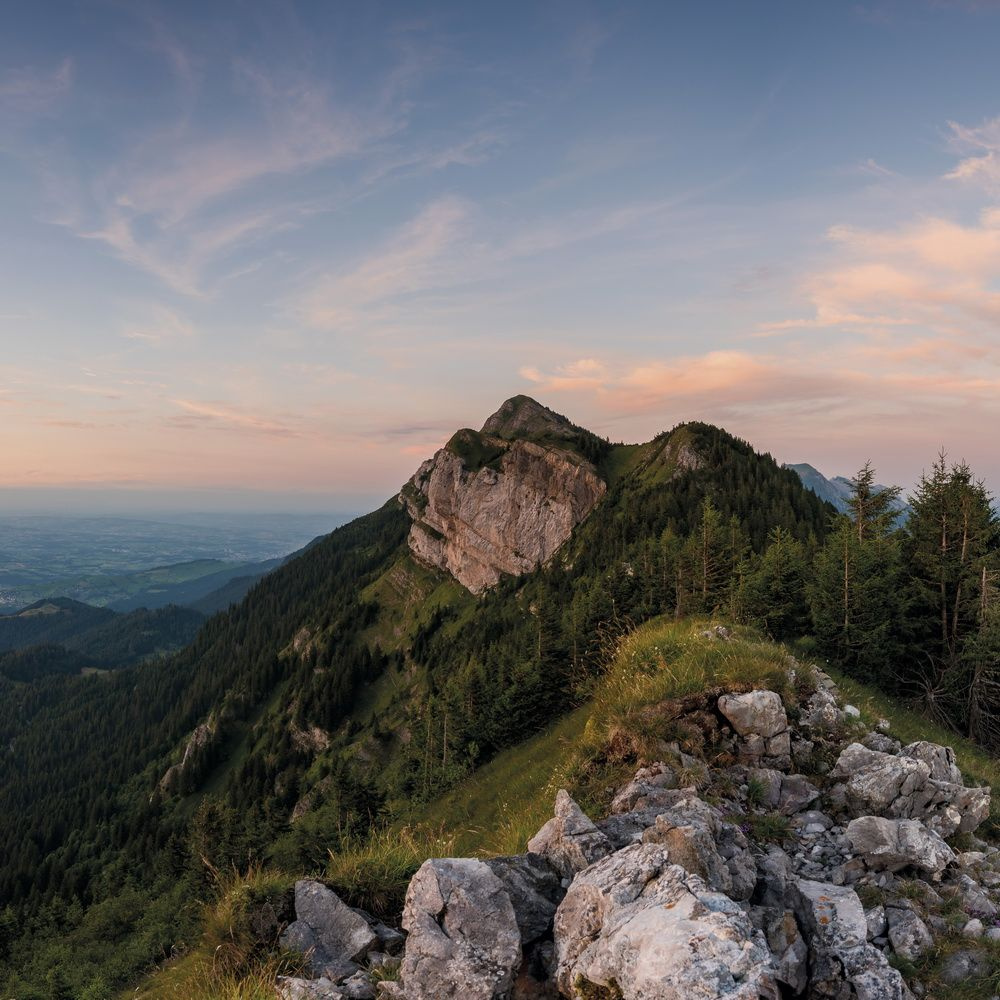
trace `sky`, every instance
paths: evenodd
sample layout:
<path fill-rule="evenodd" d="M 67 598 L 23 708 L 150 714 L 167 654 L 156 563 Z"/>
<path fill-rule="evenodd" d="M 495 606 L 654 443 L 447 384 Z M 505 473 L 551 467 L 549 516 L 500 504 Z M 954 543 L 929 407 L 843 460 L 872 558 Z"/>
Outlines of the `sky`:
<path fill-rule="evenodd" d="M 615 441 L 642 441 L 686 419 L 715 422 L 785 462 L 809 462 L 828 474 L 851 474 L 870 458 L 881 480 L 910 486 L 943 447 L 1000 491 L 1000 60 L 1000 1 L 591 3 L 65 2 L 6 2 L 0 52 L 0 506 L 13 498 L 151 496 L 182 506 L 363 509 L 387 497 L 459 426 L 479 426 L 504 398 L 524 392 Z"/>

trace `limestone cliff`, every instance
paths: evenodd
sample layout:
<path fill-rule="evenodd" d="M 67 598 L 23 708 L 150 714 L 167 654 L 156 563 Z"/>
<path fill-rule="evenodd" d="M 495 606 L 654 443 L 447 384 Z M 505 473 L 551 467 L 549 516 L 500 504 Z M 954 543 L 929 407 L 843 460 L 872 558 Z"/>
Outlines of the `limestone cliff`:
<path fill-rule="evenodd" d="M 509 400 L 485 423 L 483 431 L 461 430 L 433 458 L 424 463 L 399 494 L 413 520 L 408 541 L 414 556 L 447 572 L 477 595 L 498 582 L 502 574 L 521 575 L 548 561 L 606 492 L 606 486 L 594 466 L 573 449 L 572 441 L 578 430 L 571 423 L 524 396 Z"/>

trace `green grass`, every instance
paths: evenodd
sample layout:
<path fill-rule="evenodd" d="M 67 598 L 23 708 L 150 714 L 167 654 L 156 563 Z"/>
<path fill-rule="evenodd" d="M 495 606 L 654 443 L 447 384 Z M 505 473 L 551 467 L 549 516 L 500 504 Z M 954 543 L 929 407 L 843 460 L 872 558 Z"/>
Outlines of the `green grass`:
<path fill-rule="evenodd" d="M 583 706 L 531 739 L 502 752 L 468 778 L 420 810 L 420 819 L 440 822 L 453 836 L 458 854 L 508 854 L 524 850 L 527 841 L 551 815 L 554 798 L 591 714 L 591 707 Z"/>
<path fill-rule="evenodd" d="M 202 933 L 198 945 L 189 952 L 170 961 L 134 989 L 122 994 L 121 1000 L 131 996 L 143 1000 L 273 1000 L 275 976 L 296 974 L 302 967 L 302 957 L 278 952 L 276 935 L 279 924 L 273 924 L 274 932 L 264 931 L 254 917 L 268 906 L 279 913 L 296 879 L 288 873 L 261 867 L 255 867 L 242 875 L 234 873 L 217 875 L 217 901 L 204 907 Z"/>
<path fill-rule="evenodd" d="M 396 923 L 401 915 L 406 889 L 418 868 L 430 857 L 450 857 L 456 854 L 454 839 L 441 828 L 416 827 L 378 829 L 352 841 L 336 852 L 331 851 L 325 881 L 349 905 L 362 908 L 391 923 Z"/>
<path fill-rule="evenodd" d="M 695 755 L 707 749 L 703 732 L 691 721 L 703 707 L 711 715 L 715 693 L 766 688 L 779 692 L 791 712 L 814 685 L 813 672 L 799 668 L 793 687 L 788 649 L 763 640 L 751 629 L 734 628 L 730 642 L 701 636 L 711 623 L 663 618 L 649 622 L 626 636 L 589 701 L 534 737 L 503 752 L 451 790 L 407 815 L 406 824 L 377 830 L 330 857 L 325 878 L 345 900 L 391 919 L 399 913 L 409 879 L 425 859 L 436 856 L 489 856 L 523 851 L 528 840 L 550 816 L 556 791 L 565 787 L 594 818 L 607 812 L 611 790 L 626 781 L 641 763 L 661 759 L 672 741 Z M 193 1000 L 255 1000 L 277 968 L 245 946 L 245 937 L 233 931 L 246 890 L 229 885 L 207 917 L 205 935 L 199 948 L 153 977 L 136 996 L 159 1000 L 189 997 Z M 1000 765 L 985 752 L 868 686 L 834 673 L 844 701 L 857 705 L 869 726 L 889 718 L 892 734 L 906 743 L 924 739 L 953 746 L 964 774 L 972 781 L 993 784 L 1000 780 Z M 757 842 L 780 842 L 789 835 L 789 820 L 781 815 L 751 812 L 743 818 Z M 996 978 L 993 973 L 973 986 L 966 984 L 948 990 L 953 1000 L 992 995 Z M 920 967 L 924 982 L 937 986 L 936 971 L 949 953 L 944 945 Z M 275 885 L 290 883 L 292 876 L 258 873 L 249 880 L 276 879 Z M 235 961 L 219 967 L 219 948 L 234 948 Z M 710 776 L 707 771 L 689 776 L 694 784 Z M 750 800 L 761 797 L 763 789 L 751 789 Z"/>

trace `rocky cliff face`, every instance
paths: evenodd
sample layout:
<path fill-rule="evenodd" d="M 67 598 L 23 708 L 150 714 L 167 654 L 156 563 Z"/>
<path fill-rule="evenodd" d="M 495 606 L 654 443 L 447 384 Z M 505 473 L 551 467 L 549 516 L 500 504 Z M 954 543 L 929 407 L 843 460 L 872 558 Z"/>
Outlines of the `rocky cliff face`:
<path fill-rule="evenodd" d="M 606 492 L 606 485 L 592 465 L 563 443 L 576 429 L 568 422 L 530 400 L 509 400 L 486 423 L 483 431 L 462 430 L 418 470 L 399 495 L 413 520 L 408 542 L 417 559 L 446 571 L 475 594 L 497 584 L 502 574 L 521 575 L 549 560 Z"/>

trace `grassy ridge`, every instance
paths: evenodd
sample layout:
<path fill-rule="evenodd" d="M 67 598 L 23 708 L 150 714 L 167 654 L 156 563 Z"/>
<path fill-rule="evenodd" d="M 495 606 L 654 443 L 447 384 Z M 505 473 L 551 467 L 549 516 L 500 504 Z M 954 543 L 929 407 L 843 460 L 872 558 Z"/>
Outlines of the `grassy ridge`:
<path fill-rule="evenodd" d="M 391 918 L 400 908 L 407 883 L 424 859 L 434 856 L 492 856 L 523 851 L 530 836 L 550 817 L 556 790 L 565 787 L 593 816 L 606 812 L 608 789 L 629 778 L 639 759 L 654 759 L 663 739 L 687 744 L 684 722 L 650 710 L 656 706 L 714 689 L 739 690 L 766 688 L 780 692 L 790 707 L 798 694 L 789 675 L 790 655 L 787 648 L 760 639 L 751 629 L 735 628 L 726 642 L 703 636 L 711 623 L 660 618 L 646 624 L 624 637 L 610 666 L 587 703 L 536 736 L 501 753 L 461 783 L 410 815 L 406 824 L 377 830 L 332 857 L 325 871 L 309 873 L 324 878 L 345 900 Z M 206 911 L 204 939 L 195 952 L 149 979 L 136 995 L 149 1000 L 255 1000 L 288 956 L 257 952 L 245 941 L 237 947 L 233 942 L 245 901 L 288 889 L 295 877 L 284 873 L 254 870 L 246 880 L 232 879 L 225 887 L 220 903 Z M 974 783 L 1000 783 L 1000 765 L 981 750 L 867 686 L 834 674 L 844 699 L 858 707 L 869 726 L 887 717 L 893 735 L 905 742 L 926 739 L 953 746 L 964 774 Z M 257 955 L 239 975 L 210 958 L 223 944 L 238 954 Z"/>

